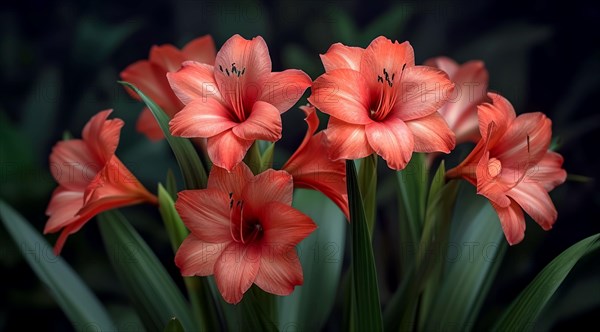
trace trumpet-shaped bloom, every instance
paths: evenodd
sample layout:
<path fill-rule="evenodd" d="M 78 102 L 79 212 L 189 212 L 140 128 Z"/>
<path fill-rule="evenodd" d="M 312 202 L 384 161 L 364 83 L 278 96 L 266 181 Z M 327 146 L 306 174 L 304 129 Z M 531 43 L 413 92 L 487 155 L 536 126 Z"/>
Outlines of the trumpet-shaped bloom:
<path fill-rule="evenodd" d="M 119 119 L 106 119 L 113 110 L 106 110 L 99 113 L 90 119 L 84 128 L 82 133 L 83 139 L 73 139 L 57 143 L 54 147 L 50 156 L 51 171 L 59 186 L 53 193 L 46 214 L 50 217 L 45 226 L 44 233 L 54 233 L 62 230 L 54 248 L 55 254 L 59 254 L 68 236 L 76 232 L 93 217 L 103 211 L 144 202 L 157 203 L 156 197 L 147 191 L 134 176 L 115 155 L 123 122 Z"/>
<path fill-rule="evenodd" d="M 519 243 L 524 238 L 525 224 L 523 209 L 545 230 L 551 229 L 557 217 L 557 212 L 548 192 L 566 180 L 566 172 L 562 168 L 563 159 L 561 155 L 548 150 L 551 139 L 551 121 L 542 113 L 526 113 L 517 117 L 511 104 L 502 96 L 495 94 L 487 94 L 492 101 L 478 106 L 479 128 L 482 138 L 473 150 L 461 164 L 447 173 L 448 177 L 463 177 L 477 187 L 477 193 L 489 199 L 498 214 L 506 238 L 510 245 Z"/>
<path fill-rule="evenodd" d="M 149 60 L 140 60 L 130 65 L 120 73 L 122 79 L 133 84 L 160 106 L 171 119 L 184 106 L 173 92 L 166 77 L 167 72 L 176 72 L 184 61 L 196 61 L 201 63 L 214 64 L 216 53 L 214 41 L 210 35 L 205 35 L 191 41 L 180 50 L 169 44 L 151 47 Z M 136 129 L 152 140 L 159 140 L 164 138 L 162 131 L 149 109 L 144 108 L 138 119 Z M 139 96 L 129 89 L 126 90 L 136 99 L 140 100 Z"/>
<path fill-rule="evenodd" d="M 445 104 L 453 90 L 453 85 L 446 74 L 438 69 L 426 66 L 415 66 L 413 48 L 408 42 L 400 43 L 392 41 L 384 37 L 378 37 L 365 49 L 334 44 L 321 58 L 327 72 L 315 80 L 309 101 L 323 112 L 331 116 L 325 134 L 329 149 L 329 157 L 334 160 L 363 158 L 375 152 L 384 158 L 390 168 L 398 170 L 404 168 L 410 159 L 413 152 L 432 152 L 439 151 L 447 153 L 455 146 L 455 136 L 437 110 Z"/>
<path fill-rule="evenodd" d="M 282 72 L 273 72 L 268 48 L 261 36 L 248 40 L 234 34 L 223 46 L 217 54 L 214 66 L 195 62 L 184 62 L 183 67 L 177 72 L 166 75 L 176 95 L 186 105 L 170 122 L 171 133 L 176 136 L 207 138 L 207 151 L 210 158 L 215 165 L 230 171 L 242 160 L 252 143 L 256 140 L 277 141 L 281 136 L 281 114 L 294 105 L 311 83 L 310 78 L 301 70 L 286 70 Z"/>
<path fill-rule="evenodd" d="M 437 57 L 426 61 L 425 65 L 435 67 L 447 73 L 450 79 L 455 85 L 455 90 L 447 103 L 437 111 L 443 116 L 451 130 L 456 134 L 456 144 L 471 141 L 476 142 L 480 139 L 477 112 L 477 105 L 487 100 L 487 92 L 489 75 L 482 61 L 473 60 L 460 65 L 450 58 L 444 57 Z"/>
<path fill-rule="evenodd" d="M 253 283 L 265 291 L 278 295 L 289 295 L 295 286 L 303 283 L 302 268 L 294 247 L 317 227 L 309 217 L 291 207 L 293 187 L 292 176 L 284 171 L 268 170 L 255 176 L 244 163 L 239 163 L 230 172 L 214 166 L 210 174 L 207 189 L 183 191 L 179 193 L 175 206 L 183 221 L 191 232 L 176 253 L 175 262 L 184 276 L 206 276 L 214 274 L 218 289 L 226 301 L 234 304 L 240 302 L 244 294 Z"/>
<path fill-rule="evenodd" d="M 349 221 L 348 197 L 345 177 L 346 173 L 345 162 L 342 160 L 333 161 L 327 157 L 327 148 L 324 141 L 323 132 L 315 133 L 319 125 L 319 119 L 313 106 L 302 106 L 301 108 L 305 113 L 308 126 L 305 138 L 295 152 L 284 165 L 283 169 L 292 175 L 295 187 L 317 190 L 329 197 L 342 211 Z"/>

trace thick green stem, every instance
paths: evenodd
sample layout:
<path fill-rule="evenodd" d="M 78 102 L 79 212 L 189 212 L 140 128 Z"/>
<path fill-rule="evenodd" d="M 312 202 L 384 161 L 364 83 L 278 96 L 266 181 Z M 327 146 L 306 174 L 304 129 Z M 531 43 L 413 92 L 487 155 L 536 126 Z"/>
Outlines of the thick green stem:
<path fill-rule="evenodd" d="M 372 239 L 374 230 L 376 215 L 376 198 L 377 176 L 377 162 L 378 158 L 376 154 L 373 154 L 362 159 L 358 176 L 359 187 L 362 195 L 366 219 L 370 234 Z"/>

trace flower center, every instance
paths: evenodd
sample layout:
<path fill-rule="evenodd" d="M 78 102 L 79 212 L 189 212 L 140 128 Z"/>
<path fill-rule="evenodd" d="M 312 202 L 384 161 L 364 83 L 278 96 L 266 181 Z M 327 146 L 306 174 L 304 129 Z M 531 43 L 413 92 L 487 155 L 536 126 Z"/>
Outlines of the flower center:
<path fill-rule="evenodd" d="M 391 111 L 392 111 L 398 96 L 398 89 L 394 87 L 394 81 L 396 77 L 396 72 L 389 72 L 386 68 L 382 68 L 382 75 L 377 75 L 377 82 L 381 84 L 379 90 L 377 91 L 378 97 L 371 106 L 370 115 L 371 119 L 378 121 L 384 120 Z M 404 64 L 399 76 L 398 81 L 401 81 L 406 64 Z"/>
<path fill-rule="evenodd" d="M 500 174 L 502 170 L 502 165 L 501 161 L 495 158 L 490 158 L 492 159 L 489 159 L 487 167 L 488 167 L 488 174 L 493 178 L 497 177 Z"/>
<path fill-rule="evenodd" d="M 262 238 L 263 234 L 263 228 L 259 220 L 246 215 L 244 215 L 244 200 L 234 200 L 230 192 L 230 232 L 233 239 L 236 242 L 244 244 L 252 243 Z"/>
<path fill-rule="evenodd" d="M 243 87 L 241 81 L 246 71 L 246 67 L 239 69 L 234 61 L 229 67 L 219 64 L 219 70 L 223 73 L 230 77 L 228 84 L 227 91 L 221 91 L 221 93 L 233 93 L 233 98 L 229 98 L 232 109 L 233 107 L 234 114 L 238 122 L 242 122 L 246 120 L 247 116 L 244 108 Z M 235 85 L 230 87 L 229 84 Z"/>

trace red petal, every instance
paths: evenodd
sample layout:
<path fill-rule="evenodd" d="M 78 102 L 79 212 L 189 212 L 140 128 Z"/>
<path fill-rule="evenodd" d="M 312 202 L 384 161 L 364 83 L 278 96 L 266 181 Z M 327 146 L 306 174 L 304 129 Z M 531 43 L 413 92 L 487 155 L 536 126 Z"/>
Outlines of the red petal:
<path fill-rule="evenodd" d="M 311 139 L 318 128 L 319 124 L 319 119 L 314 106 L 308 105 L 306 106 L 301 106 L 300 109 L 304 112 L 306 116 L 305 120 L 308 126 L 307 131 L 303 140 L 299 147 L 296 150 L 293 155 L 289 158 L 288 162 L 294 159 L 297 154 L 302 153 L 308 143 Z"/>
<path fill-rule="evenodd" d="M 563 158 L 560 154 L 551 151 L 547 151 L 543 158 L 535 166 L 528 170 L 528 173 L 523 182 L 528 183 L 537 183 L 543 186 L 546 191 L 551 191 L 557 186 L 563 183 L 566 179 L 567 174 L 565 170 L 561 168 L 563 163 Z"/>
<path fill-rule="evenodd" d="M 93 152 L 96 154 L 99 161 L 108 162 L 114 154 L 119 142 L 121 128 L 123 127 L 124 123 L 121 119 L 115 119 L 107 120 L 107 118 L 112 111 L 113 110 L 106 110 L 100 112 L 91 118 L 85 126 L 82 133 L 83 139 Z"/>
<path fill-rule="evenodd" d="M 215 61 L 216 53 L 216 49 L 215 44 L 213 38 L 209 35 L 204 35 L 206 36 L 199 37 L 189 42 L 183 47 L 182 51 L 185 55 L 186 59 L 208 64 L 213 65 Z"/>
<path fill-rule="evenodd" d="M 455 148 L 455 135 L 448 127 L 447 123 L 439 113 L 435 112 L 428 116 L 419 119 L 406 122 L 407 125 L 414 135 L 414 148 L 415 152 L 436 152 L 438 151 L 448 153 Z"/>
<path fill-rule="evenodd" d="M 164 138 L 163 132 L 152 113 L 146 106 L 139 115 L 136 125 L 136 130 L 141 133 L 145 135 L 149 140 L 154 141 L 158 141 Z"/>
<path fill-rule="evenodd" d="M 321 111 L 347 123 L 356 124 L 367 124 L 373 122 L 369 116 L 370 101 L 368 84 L 359 72 L 348 69 L 339 69 L 324 74 L 317 78 L 311 87 L 312 93 L 308 99 L 310 103 L 314 105 Z"/>
<path fill-rule="evenodd" d="M 264 140 L 273 142 L 279 140 L 281 136 L 282 127 L 281 118 L 279 110 L 269 103 L 261 101 L 256 101 L 253 106 L 249 117 L 243 122 L 232 128 L 233 133 L 242 139 L 249 140 Z"/>
<path fill-rule="evenodd" d="M 344 160 L 338 160 L 334 161 L 330 160 L 327 153 L 327 149 L 323 141 L 324 132 L 319 133 L 303 143 L 289 160 L 284 165 L 283 169 L 292 175 L 295 187 L 311 189 L 319 191 L 323 193 L 339 206 L 349 220 L 348 201 L 345 176 L 346 172 L 345 164 Z"/>
<path fill-rule="evenodd" d="M 488 97 L 493 101 L 490 103 L 485 103 L 478 106 L 479 129 L 482 138 L 486 139 L 489 137 L 489 143 L 488 141 L 489 148 L 492 148 L 508 128 L 510 124 L 516 117 L 514 109 L 508 100 L 498 94 L 492 93 L 488 93 Z M 492 129 L 492 133 L 488 136 L 488 129 L 493 122 Z"/>
<path fill-rule="evenodd" d="M 484 196 L 494 203 L 504 208 L 510 205 L 510 200 L 506 194 L 512 184 L 513 183 L 508 184 L 503 181 L 504 177 L 500 174 L 496 177 L 489 174 L 489 151 L 485 151 L 482 156 L 476 168 L 477 188 L 477 193 Z M 502 168 L 501 173 L 506 173 L 504 168 Z"/>
<path fill-rule="evenodd" d="M 393 115 L 405 121 L 417 119 L 431 114 L 435 112 L 447 102 L 452 95 L 454 87 L 453 83 L 449 80 L 447 74 L 438 69 L 425 66 L 415 66 L 411 67 L 406 67 L 401 75 L 401 80 L 397 88 L 401 90 L 394 106 Z"/>
<path fill-rule="evenodd" d="M 270 73 L 269 77 L 264 85 L 260 99 L 273 105 L 282 113 L 290 109 L 302 96 L 307 88 L 311 85 L 312 81 L 308 75 L 302 71 L 290 69 L 282 72 L 276 72 Z"/>
<path fill-rule="evenodd" d="M 266 205 L 272 202 L 279 202 L 284 204 L 291 205 L 292 201 L 293 187 L 293 180 L 291 175 L 284 171 L 277 171 L 270 169 L 256 176 L 250 181 L 245 186 L 242 193 L 242 199 L 247 202 L 246 206 L 250 208 L 256 213 L 261 213 L 266 207 Z"/>
<path fill-rule="evenodd" d="M 346 46 L 340 43 L 334 43 L 325 54 L 319 55 L 326 71 L 327 72 L 337 69 L 351 69 L 356 71 L 360 71 L 360 66 L 361 58 L 364 52 L 363 48 Z"/>
<path fill-rule="evenodd" d="M 269 77 L 272 67 L 268 48 L 263 38 L 259 36 L 248 41 L 239 35 L 235 35 L 228 39 L 217 54 L 215 64 L 215 78 L 224 99 L 228 101 L 229 105 L 238 105 L 237 99 L 241 97 L 243 105 L 252 105 L 260 96 L 264 83 Z M 234 65 L 240 76 L 233 72 Z M 243 76 L 240 71 L 244 72 Z"/>
<path fill-rule="evenodd" d="M 389 118 L 384 122 L 374 122 L 366 126 L 366 134 L 370 145 L 377 154 L 387 161 L 388 167 L 395 170 L 399 170 L 403 169 L 411 158 L 414 148 L 414 140 L 413 135 L 409 128 L 402 120 L 395 118 Z"/>
<path fill-rule="evenodd" d="M 217 100 L 210 98 L 203 99 L 197 99 L 190 102 L 179 112 L 178 112 L 169 123 L 172 135 L 186 137 L 202 137 L 206 138 L 214 136 L 223 132 L 237 125 L 233 120 L 229 110 Z"/>
<path fill-rule="evenodd" d="M 122 80 L 133 84 L 156 103 L 171 117 L 184 106 L 175 95 L 172 90 L 166 77 L 167 70 L 155 63 L 149 61 L 143 60 L 133 63 L 120 73 Z M 139 96 L 129 88 L 125 88 L 134 98 L 140 100 Z"/>
<path fill-rule="evenodd" d="M 83 192 L 89 183 L 91 182 L 98 172 L 104 165 L 104 161 L 99 159 L 91 150 L 83 140 L 75 139 L 58 142 L 53 148 L 50 157 L 50 169 L 53 176 L 60 185 L 75 191 L 79 191 Z"/>
<path fill-rule="evenodd" d="M 545 230 L 551 229 L 557 217 L 557 212 L 550 197 L 544 188 L 538 184 L 521 182 L 515 187 L 510 190 L 507 194 L 522 207 L 524 211 L 528 214 Z"/>
<path fill-rule="evenodd" d="M 208 139 L 207 144 L 207 151 L 210 158 L 214 165 L 225 169 L 231 171 L 237 164 L 241 162 L 253 142 L 252 140 L 244 140 L 235 135 L 230 129 Z"/>
<path fill-rule="evenodd" d="M 214 274 L 214 267 L 217 260 L 229 243 L 208 243 L 200 240 L 190 233 L 183 242 L 177 251 L 175 258 L 175 263 L 179 268 L 182 276 L 208 276 Z"/>
<path fill-rule="evenodd" d="M 149 58 L 150 62 L 155 63 L 159 65 L 164 68 L 166 72 L 174 72 L 180 69 L 181 65 L 184 61 L 188 60 L 182 52 L 178 49 L 172 45 L 168 44 L 164 44 L 159 46 L 153 46 L 150 51 L 150 55 Z"/>
<path fill-rule="evenodd" d="M 330 117 L 327 129 L 324 132 L 330 159 L 334 160 L 343 159 L 357 159 L 365 157 L 373 153 L 374 152 L 368 141 L 364 125 L 358 125 L 350 124 L 332 117 Z"/>
<path fill-rule="evenodd" d="M 287 252 L 282 254 L 270 255 L 263 253 L 261 260 L 260 268 L 257 276 L 254 282 L 259 287 L 266 292 L 281 296 L 285 296 L 292 293 L 295 286 L 303 284 L 303 277 L 302 268 L 294 247 Z"/>
<path fill-rule="evenodd" d="M 398 43 L 398 41 L 393 42 L 389 39 L 381 36 L 373 40 L 365 50 L 361 59 L 360 70 L 361 74 L 366 78 L 370 87 L 371 91 L 376 91 L 380 89 L 380 83 L 377 76 L 385 77 L 384 68 L 390 77 L 395 74 L 396 80 L 393 82 L 398 82 L 403 70 L 414 66 L 414 51 L 409 42 Z M 403 77 L 402 82 L 405 82 Z"/>
<path fill-rule="evenodd" d="M 551 121 L 541 112 L 521 114 L 510 125 L 504 134 L 491 149 L 490 153 L 494 156 L 499 159 L 508 167 L 522 171 L 531 167 L 538 163 L 545 155 L 550 145 L 551 139 Z"/>
<path fill-rule="evenodd" d="M 212 188 L 217 189 L 225 193 L 232 193 L 235 200 L 240 200 L 244 188 L 248 182 L 253 181 L 254 175 L 248 166 L 244 163 L 238 163 L 230 172 L 220 167 L 212 167 L 208 180 L 208 189 Z"/>
<path fill-rule="evenodd" d="M 500 207 L 497 205 L 492 203 L 492 205 L 496 211 L 500 220 L 501 225 L 506 238 L 509 244 L 513 245 L 517 244 L 523 240 L 526 225 L 522 209 L 519 206 L 516 202 L 511 200 L 511 203 L 506 207 Z"/>
<path fill-rule="evenodd" d="M 213 66 L 192 61 L 187 61 L 182 64 L 182 68 L 176 72 L 167 74 L 168 81 L 173 91 L 180 100 L 185 104 L 197 99 L 204 101 L 208 99 L 214 99 L 222 101 L 221 95 L 214 77 L 214 70 Z"/>
<path fill-rule="evenodd" d="M 230 200 L 227 192 L 224 192 L 217 189 L 207 189 L 203 190 L 186 190 L 178 193 L 178 199 L 174 205 L 183 221 L 192 234 L 200 240 L 207 243 L 222 243 L 231 241 L 230 226 L 230 213 L 229 204 Z"/>
<path fill-rule="evenodd" d="M 439 69 L 443 71 L 448 75 L 450 79 L 454 81 L 453 78 L 459 69 L 458 63 L 452 59 L 444 56 L 439 57 L 431 58 L 427 60 L 423 63 L 424 65 L 434 67 Z"/>
<path fill-rule="evenodd" d="M 244 294 L 250 287 L 256 278 L 260 267 L 261 257 L 261 247 L 253 245 L 246 246 L 234 242 L 228 245 L 216 262 L 214 266 L 215 278 L 218 289 L 227 303 L 236 304 L 240 302 Z"/>
<path fill-rule="evenodd" d="M 72 191 L 60 186 L 54 190 L 45 214 L 49 216 L 49 218 L 44 229 L 44 234 L 49 233 L 54 233 L 74 222 L 77 218 L 76 215 L 83 205 L 83 191 Z"/>
<path fill-rule="evenodd" d="M 135 177 L 122 163 L 115 155 L 96 176 L 88 186 L 84 194 L 84 205 L 78 214 L 82 216 L 94 216 L 101 212 L 116 208 L 137 204 L 144 202 L 157 203 L 156 197 L 147 191 Z"/>
<path fill-rule="evenodd" d="M 451 80 L 455 83 L 455 89 L 453 94 L 447 104 L 439 110 L 446 120 L 451 129 L 456 133 L 459 142 L 463 142 L 472 139 L 476 139 L 479 135 L 479 131 L 477 113 L 477 105 L 484 102 L 487 98 L 487 91 L 489 75 L 482 61 L 469 61 L 461 66 L 454 76 L 450 76 Z"/>
<path fill-rule="evenodd" d="M 292 249 L 300 242 L 313 232 L 318 227 L 314 223 L 311 218 L 287 204 L 276 201 L 263 205 L 260 211 L 260 222 L 264 230 L 264 235 L 262 239 L 263 245 L 268 247 L 271 252 L 280 253 L 284 253 Z"/>

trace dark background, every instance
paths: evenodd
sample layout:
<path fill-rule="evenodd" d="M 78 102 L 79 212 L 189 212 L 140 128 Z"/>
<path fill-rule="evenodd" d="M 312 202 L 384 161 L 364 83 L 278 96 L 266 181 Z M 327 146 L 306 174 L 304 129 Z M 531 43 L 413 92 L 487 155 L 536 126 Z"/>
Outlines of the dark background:
<path fill-rule="evenodd" d="M 177 168 L 166 156 L 170 153 L 165 143 L 151 144 L 133 129 L 141 105 L 131 100 L 117 83 L 119 72 L 134 61 L 146 58 L 153 44 L 171 43 L 179 47 L 197 36 L 211 33 L 218 47 L 233 34 L 238 33 L 247 38 L 262 34 L 269 47 L 274 69 L 301 68 L 314 79 L 323 72 L 318 55 L 335 42 L 365 47 L 375 36 L 384 35 L 392 39 L 409 40 L 413 46 L 418 64 L 431 56 L 447 55 L 461 62 L 473 59 L 484 60 L 490 74 L 490 89 L 498 91 L 512 102 L 518 113 L 541 111 L 551 118 L 569 180 L 551 193 L 560 215 L 552 231 L 544 232 L 529 219 L 525 242 L 510 249 L 481 314 L 491 317 L 509 303 L 550 260 L 575 242 L 600 231 L 598 178 L 600 167 L 597 135 L 600 122 L 597 99 L 600 86 L 600 6 L 592 2 L 498 1 L 403 1 L 394 4 L 380 1 L 244 1 L 240 2 L 187 0 L 175 2 L 119 1 L 40 1 L 3 2 L 0 14 L 0 139 L 0 197 L 16 208 L 41 232 L 46 219 L 44 211 L 55 184 L 48 172 L 48 157 L 52 146 L 67 130 L 78 138 L 85 122 L 100 109 L 115 108 L 114 115 L 127 121 L 117 153 L 149 189 L 163 179 L 167 168 Z M 35 328 L 57 331 L 71 328 L 66 318 L 23 259 L 4 228 L 0 226 L 0 330 L 29 330 Z M 120 315 L 132 315 L 129 302 L 112 273 L 104 254 L 97 227 L 93 221 L 68 241 L 63 254 L 111 311 Z M 551 312 L 553 329 L 580 328 L 600 312 L 600 280 L 599 255 L 594 255 L 577 266 L 557 295 Z M 136 226 L 162 257 L 169 257 L 170 252 L 159 226 L 156 212 L 132 207 L 130 213 L 138 215 Z M 284 130 L 291 140 L 288 147 L 294 147 L 303 135 L 302 113 L 294 109 L 284 114 Z"/>

